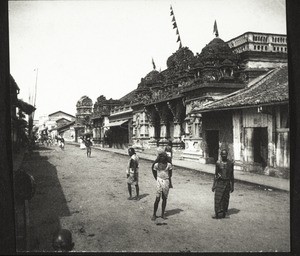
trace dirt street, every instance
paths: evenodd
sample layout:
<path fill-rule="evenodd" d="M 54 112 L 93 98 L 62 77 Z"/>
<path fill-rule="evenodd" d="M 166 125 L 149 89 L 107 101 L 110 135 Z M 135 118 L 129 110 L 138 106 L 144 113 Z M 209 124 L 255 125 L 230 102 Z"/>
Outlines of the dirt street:
<path fill-rule="evenodd" d="M 59 228 L 69 229 L 72 233 L 75 244 L 74 251 L 117 252 L 121 251 L 132 252 L 217 252 L 274 251 L 285 252 L 290 250 L 290 204 L 289 193 L 265 189 L 255 186 L 240 183 L 236 183 L 235 190 L 231 195 L 229 207 L 229 216 L 221 220 L 212 219 L 213 209 L 212 177 L 198 172 L 178 168 L 174 168 L 173 175 L 173 184 L 174 188 L 170 190 L 166 211 L 167 221 L 159 218 L 155 221 L 150 221 L 152 216 L 156 182 L 152 175 L 150 161 L 140 160 L 140 201 L 129 201 L 127 188 L 125 168 L 129 157 L 93 149 L 91 158 L 87 158 L 85 151 L 68 144 L 63 152 L 57 147 L 42 148 L 34 151 L 31 156 L 26 156 L 23 166 L 34 176 L 37 184 L 36 194 L 30 202 L 31 247 L 33 251 L 53 251 L 52 244 L 52 234 Z M 161 214 L 161 202 L 157 213 Z"/>

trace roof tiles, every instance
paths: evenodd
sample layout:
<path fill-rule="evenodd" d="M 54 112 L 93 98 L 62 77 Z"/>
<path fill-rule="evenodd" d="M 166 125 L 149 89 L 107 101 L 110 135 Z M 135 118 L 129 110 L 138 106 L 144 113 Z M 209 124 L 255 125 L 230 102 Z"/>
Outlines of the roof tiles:
<path fill-rule="evenodd" d="M 283 102 L 288 101 L 289 97 L 288 82 L 288 67 L 284 67 L 273 70 L 260 80 L 254 84 L 250 86 L 235 92 L 217 101 L 197 107 L 192 111 L 202 111 L 206 112 L 212 110 L 232 109 L 236 108 L 247 107 L 262 105 L 279 103 Z"/>

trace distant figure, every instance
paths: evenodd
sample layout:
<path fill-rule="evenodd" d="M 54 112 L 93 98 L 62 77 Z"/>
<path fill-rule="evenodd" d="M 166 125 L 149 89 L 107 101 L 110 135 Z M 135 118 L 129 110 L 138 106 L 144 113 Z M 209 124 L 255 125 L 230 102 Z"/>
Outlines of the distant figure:
<path fill-rule="evenodd" d="M 86 146 L 87 157 L 91 157 L 91 149 L 92 143 L 89 137 L 85 140 L 84 139 L 85 148 Z"/>
<path fill-rule="evenodd" d="M 62 136 L 60 139 L 60 147 L 63 151 L 64 150 L 65 142 L 64 138 Z"/>
<path fill-rule="evenodd" d="M 73 249 L 74 245 L 73 241 L 72 240 L 72 235 L 70 231 L 66 229 L 62 229 L 60 230 L 54 234 L 52 244 L 55 251 L 70 251 Z"/>
<path fill-rule="evenodd" d="M 80 149 L 85 149 L 86 147 L 85 148 L 83 137 L 80 137 L 79 140 Z"/>
<path fill-rule="evenodd" d="M 213 184 L 212 191 L 215 192 L 214 201 L 215 215 L 212 217 L 216 219 L 220 218 L 225 218 L 228 208 L 230 195 L 234 190 L 234 166 L 233 162 L 227 159 L 228 154 L 227 150 L 223 149 L 220 154 L 221 158 L 221 161 L 217 161 L 215 171 L 215 175 Z"/>
<path fill-rule="evenodd" d="M 126 171 L 127 176 L 127 180 L 129 196 L 128 200 L 132 200 L 133 199 L 139 200 L 139 187 L 138 183 L 139 177 L 138 178 L 139 166 L 139 157 L 137 156 L 135 151 L 134 148 L 129 148 L 128 151 L 128 153 L 130 157 Z M 136 197 L 134 198 L 132 196 L 132 190 L 131 185 L 135 185 L 136 189 Z"/>
<path fill-rule="evenodd" d="M 165 218 L 165 211 L 170 185 L 170 179 L 172 176 L 172 164 L 168 161 L 168 157 L 166 153 L 167 152 L 163 152 L 159 154 L 157 159 L 152 168 L 153 175 L 157 182 L 156 198 L 154 204 L 154 210 L 153 215 L 151 219 L 152 220 L 154 221 L 157 217 L 156 213 L 157 211 L 160 200 L 160 197 L 162 197 L 162 212 L 161 216 L 164 220 Z"/>

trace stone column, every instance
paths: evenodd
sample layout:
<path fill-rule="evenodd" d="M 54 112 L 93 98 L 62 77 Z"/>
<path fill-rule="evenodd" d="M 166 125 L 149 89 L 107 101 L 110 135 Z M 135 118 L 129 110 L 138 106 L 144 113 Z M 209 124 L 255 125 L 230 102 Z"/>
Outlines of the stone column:
<path fill-rule="evenodd" d="M 243 161 L 242 154 L 242 135 L 241 137 L 242 131 L 242 123 L 241 121 L 242 115 L 241 111 L 237 110 L 238 111 L 234 111 L 232 116 L 233 128 L 233 158 L 235 161 L 235 169 L 240 170 L 242 170 L 242 165 Z"/>
<path fill-rule="evenodd" d="M 146 115 L 144 111 L 140 114 L 140 135 L 142 139 L 144 139 L 149 136 L 147 127 L 148 126 L 146 120 Z"/>
<path fill-rule="evenodd" d="M 104 123 L 103 122 L 105 121 L 103 121 L 100 128 L 99 127 L 100 133 L 100 144 L 103 148 L 104 146 L 104 125 L 103 127 Z"/>
<path fill-rule="evenodd" d="M 173 143 L 176 144 L 180 144 L 181 140 L 180 138 L 181 134 L 181 125 L 179 121 L 175 119 L 174 122 L 174 132 L 173 136 L 174 138 Z"/>
<path fill-rule="evenodd" d="M 180 128 L 183 121 L 182 119 L 184 111 L 184 107 L 182 101 L 177 102 L 170 103 L 172 102 L 167 102 L 167 105 L 171 113 L 172 113 L 174 124 L 173 138 L 174 138 L 173 142 L 173 146 L 176 147 L 180 147 L 181 141 L 181 130 Z"/>
<path fill-rule="evenodd" d="M 150 147 L 156 147 L 157 143 L 157 140 L 155 138 L 155 109 L 151 108 L 144 108 L 145 117 L 147 117 L 148 128 L 148 132 L 149 140 L 148 142 Z"/>
<path fill-rule="evenodd" d="M 132 137 L 133 143 L 135 143 L 137 138 L 136 137 L 136 128 L 137 130 L 136 125 L 136 115 L 133 115 L 132 124 Z"/>
<path fill-rule="evenodd" d="M 156 105 L 156 108 L 160 117 L 160 134 L 159 145 L 163 147 L 165 147 L 166 146 L 168 142 L 167 135 L 167 130 L 168 114 L 168 110 L 167 106 L 163 105 L 159 110 Z"/>
<path fill-rule="evenodd" d="M 245 128 L 245 134 L 244 132 L 245 140 L 245 146 L 244 157 L 244 161 L 248 163 L 252 163 L 254 162 L 253 141 L 254 128 Z"/>
<path fill-rule="evenodd" d="M 97 133 L 97 127 L 93 127 L 92 130 L 94 142 L 96 139 L 96 142 L 98 138 Z"/>

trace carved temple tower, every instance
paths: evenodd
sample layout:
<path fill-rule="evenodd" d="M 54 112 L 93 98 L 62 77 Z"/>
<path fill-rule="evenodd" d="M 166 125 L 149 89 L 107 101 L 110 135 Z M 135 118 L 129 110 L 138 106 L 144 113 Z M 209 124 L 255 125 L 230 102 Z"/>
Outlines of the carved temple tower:
<path fill-rule="evenodd" d="M 76 119 L 74 128 L 75 130 L 75 141 L 77 142 L 79 137 L 86 133 L 91 133 L 92 129 L 91 117 L 93 104 L 91 99 L 90 98 L 86 96 L 82 96 L 78 101 L 76 105 L 76 111 L 77 109 L 76 115 Z"/>

